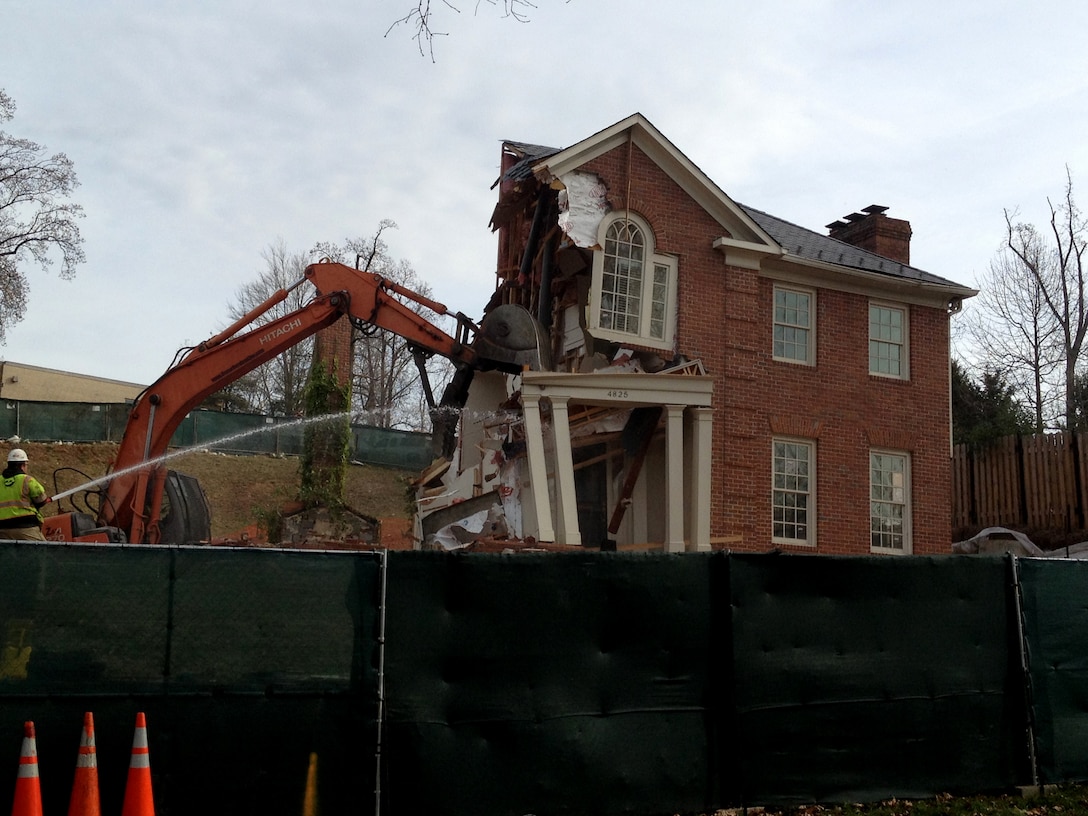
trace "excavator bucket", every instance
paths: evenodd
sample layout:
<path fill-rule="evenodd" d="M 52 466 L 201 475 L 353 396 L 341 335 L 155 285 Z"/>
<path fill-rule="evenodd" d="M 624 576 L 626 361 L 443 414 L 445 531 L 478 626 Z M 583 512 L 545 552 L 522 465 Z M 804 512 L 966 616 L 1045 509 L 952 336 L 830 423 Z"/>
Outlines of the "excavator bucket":
<path fill-rule="evenodd" d="M 551 366 L 550 344 L 540 323 L 523 307 L 513 304 L 506 304 L 489 311 L 481 323 L 480 330 L 472 345 L 479 357 L 483 368 L 497 368 L 515 373 L 526 367 L 535 370 L 549 370 Z"/>

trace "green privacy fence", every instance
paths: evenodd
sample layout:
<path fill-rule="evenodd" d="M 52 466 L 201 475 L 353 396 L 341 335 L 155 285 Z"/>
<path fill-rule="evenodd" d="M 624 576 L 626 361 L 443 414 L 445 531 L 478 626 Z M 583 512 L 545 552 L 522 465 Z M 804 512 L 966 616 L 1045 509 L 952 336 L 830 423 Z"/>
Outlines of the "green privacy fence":
<path fill-rule="evenodd" d="M 389 764 L 389 788 L 398 793 L 398 813 L 648 813 L 702 812 L 743 804 L 865 800 L 1006 788 L 1031 775 L 1022 766 L 1025 715 L 1019 677 L 1010 671 L 1009 655 L 1016 638 L 1006 607 L 1007 564 L 1000 560 L 961 558 L 906 559 L 700 555 L 629 557 L 529 555 L 437 559 L 400 553 L 390 560 L 387 751 L 407 760 Z"/>
<path fill-rule="evenodd" d="M 1021 680 L 1009 661 L 1019 637 L 1007 610 L 1008 564 L 1000 559 L 949 558 L 775 558 L 738 556 L 728 559 L 730 625 L 724 633 L 732 642 L 733 659 L 728 667 L 735 696 L 725 713 L 723 732 L 730 735 L 723 758 L 726 768 L 736 768 L 731 790 L 739 801 L 853 801 L 1006 788 L 1030 776 L 1017 771 L 1026 719 Z"/>
<path fill-rule="evenodd" d="M 665 558 L 533 555 L 457 558 L 405 553 L 390 558 L 387 648 L 388 718 L 385 734 L 391 812 L 460 814 L 647 813 L 691 812 L 712 801 L 711 785 L 718 772 L 713 755 L 710 597 L 706 557 Z"/>
<path fill-rule="evenodd" d="M 62 441 L 79 442 L 102 441 L 119 441 L 126 425 L 130 406 L 123 404 L 106 404 L 31 402 L 4 400 L 0 409 L 0 436 L 7 439 L 16 436 L 22 439 L 36 441 Z"/>
<path fill-rule="evenodd" d="M 158 813 L 300 813 L 310 753 L 318 754 L 323 798 L 329 813 L 364 813 L 372 811 L 376 725 L 376 660 L 379 559 L 371 554 L 337 558 L 336 554 L 124 547 L 0 547 L 0 638 L 0 721 L 14 733 L 27 720 L 35 721 L 45 813 L 59 811 L 67 801 L 82 711 L 94 711 L 103 813 L 120 813 L 135 713 L 146 712 Z M 19 746 L 5 738 L 0 744 L 5 767 L 16 768 Z M 15 774 L 0 774 L 0 798 L 11 795 Z"/>
<path fill-rule="evenodd" d="M 1088 563 L 987 557 L 855 558 L 760 555 L 349 553 L 0 543 L 0 801 L 12 795 L 24 720 L 34 720 L 46 813 L 67 802 L 83 711 L 94 710 L 104 813 L 119 811 L 135 714 L 146 711 L 157 813 L 300 814 L 310 758 L 317 757 L 317 790 L 322 814 L 666 814 L 770 803 L 857 801 L 1008 789 L 1013 785 L 1088 780 L 1088 612 Z"/>
<path fill-rule="evenodd" d="M 5 401 L 0 406 L 0 438 L 18 437 L 24 440 L 43 442 L 56 441 L 75 442 L 120 441 L 126 426 L 130 406 L 126 404 L 105 404 Z M 205 447 L 222 452 L 250 454 L 300 455 L 303 448 L 304 426 L 296 420 L 262 415 L 196 410 L 187 415 L 171 439 L 171 447 Z M 409 470 L 421 470 L 433 461 L 431 437 L 427 434 L 361 425 L 351 425 L 351 456 L 355 461 Z"/>
<path fill-rule="evenodd" d="M 1019 562 L 1027 638 L 1037 752 L 1041 775 L 1044 781 L 1056 782 L 1068 779 L 1088 780 L 1088 608 L 1084 605 L 1088 592 L 1088 563 L 1077 561 L 1023 560 Z"/>

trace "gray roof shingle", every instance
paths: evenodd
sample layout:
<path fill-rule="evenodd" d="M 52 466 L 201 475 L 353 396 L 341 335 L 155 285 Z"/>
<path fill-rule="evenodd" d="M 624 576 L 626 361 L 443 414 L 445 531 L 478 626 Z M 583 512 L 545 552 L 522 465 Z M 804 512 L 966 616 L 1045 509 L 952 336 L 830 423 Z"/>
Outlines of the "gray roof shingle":
<path fill-rule="evenodd" d="M 925 283 L 963 288 L 958 284 L 904 263 L 892 260 L 844 242 L 799 226 L 738 202 L 739 206 L 767 233 L 781 246 L 791 254 L 805 259 L 824 262 L 874 273 L 915 280 Z"/>
<path fill-rule="evenodd" d="M 560 152 L 561 149 L 507 140 L 503 142 L 505 148 L 509 149 L 520 157 L 518 162 L 508 169 L 503 175 L 503 180 L 519 181 L 529 178 L 532 174 L 532 166 L 543 159 Z"/>

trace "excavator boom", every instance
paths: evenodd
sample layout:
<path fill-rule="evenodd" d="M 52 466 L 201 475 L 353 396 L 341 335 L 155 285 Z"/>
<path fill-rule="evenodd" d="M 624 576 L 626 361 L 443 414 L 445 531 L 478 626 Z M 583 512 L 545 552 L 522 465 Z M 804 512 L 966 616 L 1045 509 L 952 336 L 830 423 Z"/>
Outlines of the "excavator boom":
<path fill-rule="evenodd" d="M 354 323 L 378 327 L 404 337 L 412 348 L 445 356 L 469 376 L 457 377 L 466 391 L 472 369 L 497 368 L 513 372 L 521 370 L 523 351 L 507 349 L 504 343 L 509 331 L 508 321 L 500 318 L 496 337 L 487 343 L 483 356 L 472 345 L 483 331 L 462 314 L 451 315 L 445 307 L 380 276 L 326 260 L 306 267 L 304 280 L 315 286 L 316 296 L 301 308 L 263 324 L 255 322 L 286 297 L 289 290 L 280 290 L 230 327 L 192 349 L 140 395 L 133 405 L 113 468 L 116 475 L 108 482 L 99 511 L 98 523 L 104 527 L 121 529 L 131 543 L 160 543 L 159 518 L 167 476 L 166 468 L 156 463 L 167 450 L 171 438 L 187 414 L 214 393 L 344 316 Z M 457 337 L 451 336 L 393 296 L 411 299 L 457 321 Z M 48 519 L 46 533 L 72 530 L 71 520 L 55 517 Z"/>

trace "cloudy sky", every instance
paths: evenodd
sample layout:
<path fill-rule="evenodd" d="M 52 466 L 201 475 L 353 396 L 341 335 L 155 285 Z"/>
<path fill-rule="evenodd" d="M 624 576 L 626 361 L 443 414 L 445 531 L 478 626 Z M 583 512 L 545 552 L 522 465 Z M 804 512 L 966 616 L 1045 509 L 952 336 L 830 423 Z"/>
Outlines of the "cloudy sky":
<path fill-rule="evenodd" d="M 872 203 L 913 224 L 913 265 L 970 286 L 986 270 L 1002 238 L 1003 210 L 1019 208 L 1025 220 L 1045 222 L 1048 196 L 1061 197 L 1068 169 L 1088 186 L 1088 3 L 1062 2 L 807 0 L 635 2 L 631 0 L 538 0 L 523 24 L 484 0 L 450 0 L 460 12 L 436 2 L 434 57 L 421 56 L 410 27 L 389 27 L 412 7 L 410 0 L 165 0 L 151 4 L 113 0 L 0 0 L 0 84 L 18 105 L 7 131 L 68 155 L 77 167 L 87 261 L 71 282 L 33 269 L 29 311 L 0 352 L 8 360 L 140 383 L 155 381 L 180 347 L 195 344 L 224 327 L 235 292 L 262 270 L 261 251 L 281 240 L 293 251 L 371 234 L 383 218 L 399 224 L 388 236 L 393 255 L 408 260 L 446 306 L 477 319 L 494 286 L 496 242 L 489 228 L 502 139 L 564 147 L 639 111 L 732 198 L 814 230 Z"/>

